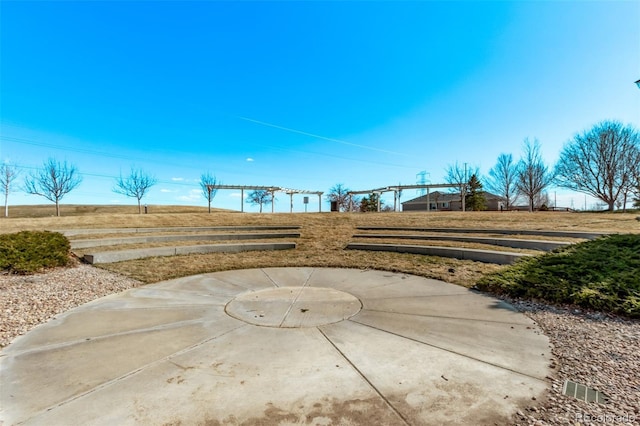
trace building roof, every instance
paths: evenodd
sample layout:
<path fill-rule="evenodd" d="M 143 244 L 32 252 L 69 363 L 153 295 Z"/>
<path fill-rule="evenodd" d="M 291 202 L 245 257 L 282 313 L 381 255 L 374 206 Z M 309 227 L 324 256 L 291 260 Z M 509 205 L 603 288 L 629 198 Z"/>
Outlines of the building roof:
<path fill-rule="evenodd" d="M 427 196 L 430 202 L 446 202 L 454 201 L 460 199 L 459 193 L 446 193 L 438 191 L 434 191 L 427 195 L 426 194 L 410 200 L 400 203 L 403 204 L 412 204 L 427 203 Z"/>
<path fill-rule="evenodd" d="M 447 193 L 438 191 L 434 191 L 427 196 L 426 194 L 421 196 L 401 203 L 402 205 L 409 204 L 416 204 L 427 203 L 427 197 L 429 198 L 429 202 L 433 203 L 437 202 L 439 203 L 460 201 L 460 193 Z M 505 200 L 504 197 L 499 196 L 485 191 L 484 194 L 486 199 L 488 200 L 492 199 Z"/>

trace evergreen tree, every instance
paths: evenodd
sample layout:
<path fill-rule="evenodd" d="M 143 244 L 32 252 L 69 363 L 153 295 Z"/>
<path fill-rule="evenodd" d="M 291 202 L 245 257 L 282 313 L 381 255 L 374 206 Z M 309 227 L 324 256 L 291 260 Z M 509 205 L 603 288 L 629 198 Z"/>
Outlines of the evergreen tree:
<path fill-rule="evenodd" d="M 467 186 L 468 194 L 467 192 L 465 203 L 468 210 L 478 211 L 485 210 L 487 208 L 485 195 L 482 189 L 483 186 L 481 182 L 478 178 L 476 174 L 473 174 L 469 180 Z"/>
<path fill-rule="evenodd" d="M 379 194 L 373 193 L 368 196 L 363 197 L 360 202 L 360 212 L 378 212 L 378 204 Z M 381 203 L 381 209 L 382 207 L 382 201 Z"/>

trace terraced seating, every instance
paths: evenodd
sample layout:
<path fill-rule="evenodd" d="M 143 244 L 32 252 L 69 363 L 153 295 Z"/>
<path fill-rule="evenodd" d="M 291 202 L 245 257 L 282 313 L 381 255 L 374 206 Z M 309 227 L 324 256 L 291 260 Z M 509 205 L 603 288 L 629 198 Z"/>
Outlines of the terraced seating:
<path fill-rule="evenodd" d="M 295 242 L 252 242 L 232 244 L 206 244 L 186 245 L 181 243 L 192 241 L 262 240 L 279 238 L 300 238 L 300 232 L 281 232 L 279 231 L 299 229 L 299 226 L 227 226 L 225 227 L 173 227 L 149 228 L 83 229 L 67 230 L 59 231 L 68 236 L 108 235 L 115 234 L 147 234 L 142 236 L 130 236 L 99 238 L 83 238 L 70 240 L 72 250 L 90 263 L 105 263 L 159 256 L 169 256 L 196 253 L 229 252 L 236 252 L 256 250 L 280 250 L 297 248 Z M 111 250 L 105 250 L 97 252 L 83 253 L 83 249 L 97 247 L 117 247 Z M 120 246 L 133 245 L 150 245 L 140 248 L 124 249 Z M 176 245 L 166 246 L 166 242 L 176 242 Z M 214 233 L 214 231 L 226 231 L 235 233 Z M 248 231 L 276 231 L 274 232 L 246 232 Z M 159 247 L 152 245 L 165 244 Z M 173 233 L 168 235 L 161 233 Z"/>
<path fill-rule="evenodd" d="M 496 251 L 482 250 L 463 248 L 429 246 L 390 244 L 369 244 L 349 243 L 346 249 L 378 251 L 386 251 L 417 254 L 455 258 L 463 260 L 471 260 L 489 263 L 504 264 L 510 264 L 524 256 L 531 256 L 528 254 Z"/>
<path fill-rule="evenodd" d="M 551 241 L 535 239 L 507 238 L 499 238 L 486 235 L 520 235 L 578 239 L 592 239 L 604 235 L 600 233 L 567 231 L 488 229 L 434 228 L 381 227 L 357 227 L 358 230 L 377 231 L 413 232 L 409 234 L 383 233 L 374 233 L 354 234 L 353 238 L 361 239 L 394 240 L 448 241 L 506 247 L 528 250 L 547 251 L 573 243 L 568 241 Z M 349 243 L 346 249 L 399 252 L 447 257 L 499 264 L 510 264 L 524 256 L 531 256 L 533 253 L 513 252 L 461 247 L 447 247 L 427 245 L 407 245 L 399 243 Z M 441 235 L 445 233 L 450 234 L 485 234 L 486 236 L 452 235 Z M 420 233 L 431 233 L 439 235 L 426 235 Z"/>
<path fill-rule="evenodd" d="M 570 242 L 566 242 L 539 240 L 509 239 L 505 238 L 481 237 L 459 236 L 437 235 L 416 235 L 378 234 L 354 234 L 353 238 L 378 238 L 382 239 L 386 238 L 420 240 L 427 240 L 450 241 L 475 243 L 500 246 L 515 248 L 549 251 L 553 250 L 557 248 L 571 244 Z"/>
<path fill-rule="evenodd" d="M 588 232 L 576 231 L 560 231 L 538 230 L 501 229 L 486 229 L 478 228 L 474 229 L 454 228 L 428 228 L 406 227 L 374 227 L 376 226 L 366 227 L 357 227 L 358 230 L 382 230 L 405 231 L 414 231 L 440 233 L 489 234 L 522 235 L 573 238 L 594 239 L 607 234 L 605 233 Z"/>
<path fill-rule="evenodd" d="M 56 231 L 68 237 L 80 235 L 103 234 L 117 234 L 124 233 L 128 234 L 137 233 L 150 233 L 173 232 L 204 232 L 227 231 L 270 231 L 291 230 L 300 229 L 300 226 L 283 226 L 277 225 L 275 226 L 227 226 L 205 227 L 160 227 L 138 228 L 102 228 L 80 229 L 69 229 Z"/>
<path fill-rule="evenodd" d="M 232 244 L 199 245 L 191 246 L 163 247 L 123 250 L 118 250 L 94 253 L 84 255 L 84 259 L 89 263 L 109 263 L 150 257 L 163 256 L 183 255 L 195 253 L 230 252 L 235 253 L 244 251 L 269 250 L 277 250 L 292 249 L 296 248 L 296 244 L 292 242 L 286 242 L 282 243 L 254 243 Z"/>
<path fill-rule="evenodd" d="M 150 235 L 138 237 L 105 238 L 97 239 L 83 239 L 70 241 L 72 249 L 89 248 L 93 247 L 132 244 L 161 242 L 184 241 L 214 241 L 237 240 L 262 239 L 285 238 L 300 238 L 300 233 L 247 233 L 238 234 L 206 234 L 184 235 Z"/>

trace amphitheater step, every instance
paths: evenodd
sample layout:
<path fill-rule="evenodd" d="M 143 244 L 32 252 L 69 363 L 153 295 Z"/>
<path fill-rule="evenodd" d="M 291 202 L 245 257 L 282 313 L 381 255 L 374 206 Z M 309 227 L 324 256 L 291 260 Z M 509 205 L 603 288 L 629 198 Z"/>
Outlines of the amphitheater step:
<path fill-rule="evenodd" d="M 301 233 L 245 233 L 241 234 L 204 234 L 182 235 L 149 235 L 137 237 L 104 238 L 96 239 L 90 239 L 70 240 L 71 249 L 77 249 L 106 246 L 145 243 L 183 241 L 208 241 L 262 239 L 287 238 L 299 238 Z"/>
<path fill-rule="evenodd" d="M 199 253 L 228 252 L 234 253 L 246 251 L 296 249 L 296 243 L 292 242 L 272 242 L 268 243 L 251 243 L 229 244 L 196 245 L 190 246 L 162 247 L 98 252 L 84 255 L 84 260 L 91 264 L 100 263 L 108 263 L 152 257 L 161 256 L 169 256 Z"/>
<path fill-rule="evenodd" d="M 417 254 L 454 258 L 464 260 L 470 260 L 488 263 L 501 264 L 511 264 L 520 258 L 530 256 L 529 254 L 485 250 L 429 246 L 388 244 L 349 243 L 345 249 L 377 251 L 382 251 Z"/>
<path fill-rule="evenodd" d="M 382 227 L 374 226 L 368 227 L 364 226 L 360 226 L 355 229 L 362 230 L 370 230 L 379 231 L 383 230 L 392 231 L 433 232 L 447 233 L 482 234 L 495 234 L 518 235 L 530 235 L 554 237 L 569 238 L 594 239 L 608 234 L 607 233 L 572 231 L 527 230 L 517 229 L 483 229 L 479 228 L 475 229 L 461 228 L 430 228 L 408 227 Z"/>
<path fill-rule="evenodd" d="M 300 226 L 284 226 L 276 225 L 274 226 L 227 226 L 205 227 L 160 227 L 138 228 L 102 228 L 80 229 L 66 229 L 57 231 L 68 237 L 79 235 L 101 234 L 136 233 L 149 233 L 172 232 L 202 232 L 225 231 L 260 231 L 283 230 L 291 230 L 300 229 Z"/>
<path fill-rule="evenodd" d="M 508 247 L 513 248 L 528 249 L 545 251 L 549 251 L 571 244 L 567 242 L 515 239 L 484 237 L 456 236 L 434 235 L 407 235 L 385 234 L 354 234 L 353 238 L 374 238 L 397 239 L 426 240 L 452 241 L 484 244 Z"/>

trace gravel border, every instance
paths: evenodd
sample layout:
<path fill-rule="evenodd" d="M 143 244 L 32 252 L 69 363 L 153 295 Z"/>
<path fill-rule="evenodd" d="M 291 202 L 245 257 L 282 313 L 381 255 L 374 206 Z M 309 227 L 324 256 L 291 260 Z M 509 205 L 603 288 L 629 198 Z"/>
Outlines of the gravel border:
<path fill-rule="evenodd" d="M 142 286 L 142 282 L 84 264 L 80 264 L 69 268 L 58 268 L 42 273 L 30 275 L 14 275 L 4 274 L 0 275 L 0 348 L 9 344 L 12 340 L 54 317 L 58 314 L 101 297 L 126 290 L 130 288 Z"/>
<path fill-rule="evenodd" d="M 513 417 L 513 425 L 588 425 L 609 424 L 640 425 L 640 321 L 576 309 L 550 306 L 540 303 L 504 298 L 508 302 L 535 321 L 549 338 L 552 345 L 552 372 L 548 377 L 550 389 L 545 398 L 519 410 Z M 143 285 L 138 281 L 88 265 L 81 264 L 70 268 L 61 268 L 34 275 L 0 275 L 0 348 L 6 346 L 14 339 L 62 312 L 101 297 Z M 611 400 L 605 404 L 588 403 L 562 395 L 564 380 L 575 381 L 605 393 Z"/>
<path fill-rule="evenodd" d="M 594 425 L 605 424 L 640 425 L 640 321 L 569 307 L 552 306 L 540 303 L 502 298 L 537 323 L 550 340 L 553 357 L 551 365 L 552 373 L 547 377 L 552 386 L 540 405 L 527 407 L 516 414 L 513 419 L 513 425 Z M 604 393 L 611 399 L 606 404 L 588 403 L 562 394 L 565 379 L 576 382 Z"/>

